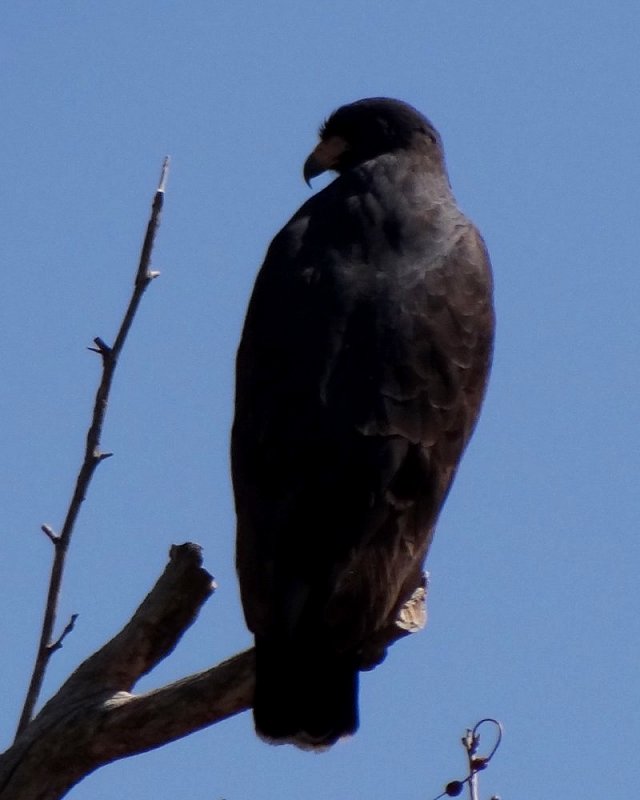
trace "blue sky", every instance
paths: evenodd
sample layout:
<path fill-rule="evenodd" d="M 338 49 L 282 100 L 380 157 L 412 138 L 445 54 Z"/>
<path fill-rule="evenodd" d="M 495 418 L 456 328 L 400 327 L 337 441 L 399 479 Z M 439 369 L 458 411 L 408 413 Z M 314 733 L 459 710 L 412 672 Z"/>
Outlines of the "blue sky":
<path fill-rule="evenodd" d="M 232 404 L 233 359 L 252 282 L 271 237 L 309 194 L 300 171 L 322 121 L 337 105 L 368 95 L 390 95 L 412 102 L 432 119 L 443 135 L 454 192 L 487 239 L 495 270 L 498 334 L 492 379 L 482 419 L 444 513 L 428 563 L 432 578 L 429 625 L 422 634 L 396 645 L 384 665 L 362 678 L 361 731 L 321 757 L 265 745 L 254 737 L 248 713 L 150 754 L 103 768 L 69 793 L 74 800 L 190 798 L 197 800 L 432 798 L 466 766 L 458 737 L 483 716 L 497 716 L 505 725 L 505 742 L 481 780 L 482 794 L 513 798 L 622 796 L 636 786 L 636 731 L 640 724 L 638 534 L 638 267 L 640 151 L 640 7 L 635 1 L 538 4 L 433 0 L 235 3 L 67 1 L 47 4 L 5 3 L 0 38 L 2 268 L 0 426 L 5 479 L 0 486 L 0 630 L 3 646 L 2 744 L 9 744 L 31 667 L 51 554 L 39 524 L 60 525 L 78 465 L 100 363 L 85 348 L 95 336 L 112 339 L 126 301 L 163 156 L 173 156 L 168 194 L 153 265 L 163 274 L 149 289 L 119 368 L 102 444 L 116 456 L 101 465 L 76 529 L 61 605 L 61 620 L 78 611 L 78 625 L 52 663 L 44 694 L 51 694 L 75 666 L 122 626 L 161 571 L 171 542 L 198 540 L 220 587 L 173 655 L 139 686 L 148 689 L 209 666 L 249 645 L 239 603 L 233 564 L 233 520 L 227 451 Z"/>

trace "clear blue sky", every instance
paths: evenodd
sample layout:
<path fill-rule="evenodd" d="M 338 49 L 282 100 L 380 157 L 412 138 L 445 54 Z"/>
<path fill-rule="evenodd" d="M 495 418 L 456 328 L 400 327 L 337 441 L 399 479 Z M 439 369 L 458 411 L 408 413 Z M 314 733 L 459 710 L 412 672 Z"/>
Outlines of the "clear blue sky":
<path fill-rule="evenodd" d="M 120 366 L 102 443 L 116 455 L 101 466 L 76 530 L 61 606 L 61 620 L 78 611 L 77 628 L 53 661 L 45 693 L 50 694 L 77 664 L 123 625 L 163 568 L 170 543 L 197 540 L 220 587 L 176 651 L 140 688 L 155 686 L 210 666 L 251 643 L 242 621 L 233 564 L 233 518 L 227 453 L 232 404 L 233 360 L 249 292 L 269 240 L 308 195 L 300 170 L 323 118 L 339 104 L 370 95 L 397 96 L 421 108 L 441 130 L 457 200 L 485 234 L 494 264 L 499 325 L 494 369 L 484 414 L 444 513 L 428 565 L 433 578 L 428 629 L 395 647 L 384 665 L 362 679 L 361 732 L 320 757 L 256 741 L 248 713 L 152 753 L 104 768 L 70 792 L 74 800 L 190 798 L 194 800 L 389 800 L 429 800 L 465 769 L 459 738 L 465 728 L 487 714 L 503 720 L 506 740 L 481 782 L 482 794 L 523 799 L 629 796 L 637 785 L 639 614 L 638 240 L 640 197 L 640 5 L 635 1 L 520 4 L 505 0 L 371 0 L 189 3 L 68 0 L 54 3 L 5 3 L 0 35 L 2 321 L 0 435 L 5 477 L 0 484 L 0 637 L 3 643 L 2 744 L 9 743 L 31 667 L 51 554 L 40 523 L 60 524 L 79 461 L 100 363 L 85 348 L 96 334 L 110 341 L 125 305 L 162 157 L 174 158 L 154 265 L 163 275 L 149 290 Z"/>

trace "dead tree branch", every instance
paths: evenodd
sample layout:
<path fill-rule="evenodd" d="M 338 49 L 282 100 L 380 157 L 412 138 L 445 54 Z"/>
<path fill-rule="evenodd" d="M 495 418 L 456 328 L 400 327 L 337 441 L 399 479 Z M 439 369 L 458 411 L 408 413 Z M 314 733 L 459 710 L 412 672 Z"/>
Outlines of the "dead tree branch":
<path fill-rule="evenodd" d="M 9 750 L 0 757 L 0 800 L 57 800 L 85 776 L 106 763 L 158 747 L 249 708 L 252 702 L 254 678 L 254 651 L 246 651 L 211 669 L 142 695 L 130 694 L 134 684 L 172 651 L 214 589 L 212 577 L 202 566 L 200 549 L 196 544 L 172 546 L 169 562 L 163 574 L 127 624 L 114 638 L 84 662 L 24 730 Z"/>
<path fill-rule="evenodd" d="M 102 356 L 102 377 L 96 393 L 92 418 L 87 435 L 84 456 L 61 532 L 56 536 L 48 525 L 41 528 L 54 544 L 54 553 L 41 632 L 32 675 L 17 729 L 16 737 L 25 729 L 31 719 L 40 694 L 48 661 L 58 647 L 52 646 L 53 631 L 55 627 L 59 597 L 66 557 L 76 520 L 97 465 L 112 454 L 101 452 L 100 440 L 113 378 L 118 360 L 144 292 L 151 281 L 160 274 L 149 269 L 154 240 L 159 224 L 164 195 L 169 161 L 165 158 L 159 184 L 154 197 L 151 214 L 142 248 L 132 294 L 113 346 L 109 347 L 99 338 L 94 339 L 96 350 Z M 58 638 L 57 642 L 60 647 L 64 635 Z"/>
<path fill-rule="evenodd" d="M 171 547 L 169 563 L 151 591 L 125 626 L 115 637 L 82 663 L 23 731 L 8 751 L 0 756 L 0 800 L 58 800 L 87 775 L 105 764 L 161 746 L 250 708 L 253 702 L 255 661 L 254 650 L 245 651 L 210 669 L 141 695 L 131 694 L 136 682 L 173 651 L 183 634 L 195 621 L 201 608 L 216 587 L 212 577 L 202 566 L 201 547 L 187 543 Z M 386 632 L 386 645 L 391 645 L 400 637 L 419 630 L 425 619 L 425 588 L 420 586 L 402 610 L 394 627 Z"/>

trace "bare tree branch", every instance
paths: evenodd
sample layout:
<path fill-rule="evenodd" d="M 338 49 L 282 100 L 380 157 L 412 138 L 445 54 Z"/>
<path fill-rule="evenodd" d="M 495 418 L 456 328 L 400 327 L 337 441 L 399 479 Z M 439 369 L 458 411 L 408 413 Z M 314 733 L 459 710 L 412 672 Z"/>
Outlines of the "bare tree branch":
<path fill-rule="evenodd" d="M 54 698 L 56 703 L 68 695 L 76 696 L 87 692 L 82 687 L 90 687 L 89 693 L 130 691 L 137 681 L 173 651 L 184 632 L 193 624 L 202 605 L 214 591 L 215 583 L 212 577 L 202 566 L 201 547 L 191 543 L 171 546 L 169 563 L 164 572 L 123 630 L 84 662 L 69 678 Z M 41 717 L 53 701 L 48 702 L 36 719 Z"/>
<path fill-rule="evenodd" d="M 171 547 L 169 563 L 151 591 L 126 625 L 115 637 L 82 663 L 0 758 L 0 800 L 57 800 L 84 777 L 104 764 L 159 747 L 252 707 L 255 676 L 255 657 L 253 649 L 246 651 L 210 669 L 141 695 L 131 694 L 135 683 L 171 653 L 184 633 L 196 619 L 200 609 L 214 590 L 215 584 L 211 576 L 202 566 L 201 547 L 188 543 Z M 424 619 L 424 587 L 420 585 L 400 614 L 394 630 L 387 630 L 387 645 L 393 644 L 401 636 L 419 629 Z M 407 625 L 407 613 L 419 616 L 418 624 Z"/>
<path fill-rule="evenodd" d="M 105 763 L 157 747 L 249 708 L 252 702 L 254 679 L 254 651 L 247 651 L 211 669 L 138 697 L 129 693 L 133 685 L 173 650 L 185 631 L 195 620 L 201 607 L 214 590 L 215 585 L 209 573 L 202 568 L 200 547 L 188 543 L 172 547 L 169 562 L 163 574 L 123 630 L 81 665 L 0 758 L 0 800 L 54 800 L 61 797 L 82 778 Z"/>
<path fill-rule="evenodd" d="M 41 632 L 32 675 L 17 729 L 16 737 L 25 729 L 29 722 L 41 691 L 48 660 L 57 648 L 50 646 L 55 626 L 60 590 L 67 553 L 76 520 L 97 465 L 111 454 L 100 452 L 100 439 L 115 368 L 141 299 L 148 285 L 159 273 L 150 271 L 149 267 L 155 236 L 158 228 L 163 201 L 169 162 L 167 157 L 164 162 L 159 185 L 154 197 L 151 214 L 142 248 L 132 294 L 114 344 L 111 348 L 98 338 L 94 340 L 102 359 L 102 376 L 96 395 L 91 423 L 87 434 L 84 458 L 78 474 L 75 487 L 61 532 L 56 538 L 49 526 L 42 526 L 43 530 L 55 545 L 46 603 Z"/>

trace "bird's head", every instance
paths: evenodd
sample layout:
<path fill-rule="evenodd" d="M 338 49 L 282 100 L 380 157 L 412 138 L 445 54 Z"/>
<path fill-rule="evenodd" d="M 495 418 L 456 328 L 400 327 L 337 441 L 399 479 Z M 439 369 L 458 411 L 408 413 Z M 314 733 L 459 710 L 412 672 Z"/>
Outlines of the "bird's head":
<path fill-rule="evenodd" d="M 338 108 L 320 128 L 320 142 L 305 162 L 303 173 L 305 180 L 309 185 L 311 179 L 329 169 L 341 173 L 382 154 L 404 149 L 417 149 L 441 164 L 444 160 L 440 136 L 429 120 L 407 103 L 389 98 L 367 98 Z"/>

